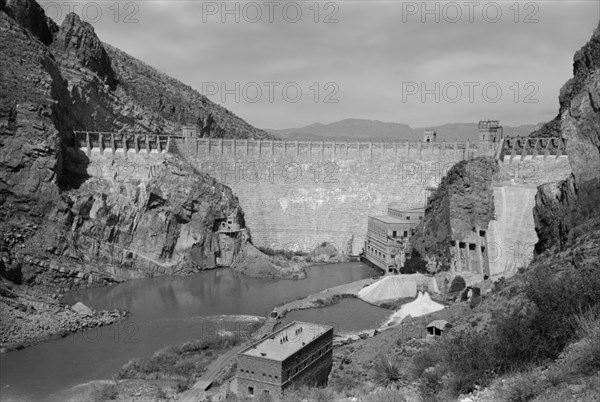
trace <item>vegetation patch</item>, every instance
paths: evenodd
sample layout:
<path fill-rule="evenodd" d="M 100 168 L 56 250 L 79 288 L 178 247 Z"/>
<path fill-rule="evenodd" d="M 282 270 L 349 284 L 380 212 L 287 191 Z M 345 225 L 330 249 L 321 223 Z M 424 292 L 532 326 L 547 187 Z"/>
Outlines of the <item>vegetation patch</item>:
<path fill-rule="evenodd" d="M 225 336 L 216 336 L 209 339 L 200 339 L 182 344 L 165 348 L 148 357 L 133 359 L 123 366 L 117 376 L 122 379 L 176 379 L 181 380 L 182 384 L 188 385 L 189 380 L 202 375 L 208 365 L 220 355 L 240 342 L 239 337 Z"/>

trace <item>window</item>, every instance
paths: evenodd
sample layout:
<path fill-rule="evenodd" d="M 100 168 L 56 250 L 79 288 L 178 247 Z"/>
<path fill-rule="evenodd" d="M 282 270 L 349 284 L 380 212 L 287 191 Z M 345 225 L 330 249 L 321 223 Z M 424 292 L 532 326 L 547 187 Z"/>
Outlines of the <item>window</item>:
<path fill-rule="evenodd" d="M 248 395 L 254 395 L 254 387 L 250 386 L 248 386 Z"/>
<path fill-rule="evenodd" d="M 393 231 L 392 234 L 393 237 L 397 237 L 397 231 Z"/>
<path fill-rule="evenodd" d="M 410 220 L 410 216 L 407 215 L 406 218 L 406 220 Z"/>
<path fill-rule="evenodd" d="M 403 231 L 403 236 L 406 237 L 408 236 L 408 232 L 407 231 Z"/>
<path fill-rule="evenodd" d="M 423 220 L 423 217 L 421 216 L 419 216 L 419 220 Z"/>

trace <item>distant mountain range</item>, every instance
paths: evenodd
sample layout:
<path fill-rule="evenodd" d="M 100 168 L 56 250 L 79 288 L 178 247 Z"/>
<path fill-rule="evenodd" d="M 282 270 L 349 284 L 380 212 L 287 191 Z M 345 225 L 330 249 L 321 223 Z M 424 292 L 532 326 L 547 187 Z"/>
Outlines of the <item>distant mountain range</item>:
<path fill-rule="evenodd" d="M 376 140 L 380 141 L 417 140 L 421 139 L 425 130 L 436 130 L 438 141 L 464 141 L 468 139 L 474 141 L 478 139 L 477 123 L 452 123 L 436 126 L 417 128 L 413 128 L 406 124 L 360 119 L 346 119 L 328 124 L 316 123 L 301 128 L 279 129 L 266 129 L 265 131 L 286 140 L 318 140 L 363 141 Z M 530 124 L 516 127 L 504 126 L 504 134 L 509 136 L 520 135 L 528 135 L 541 125 Z"/>

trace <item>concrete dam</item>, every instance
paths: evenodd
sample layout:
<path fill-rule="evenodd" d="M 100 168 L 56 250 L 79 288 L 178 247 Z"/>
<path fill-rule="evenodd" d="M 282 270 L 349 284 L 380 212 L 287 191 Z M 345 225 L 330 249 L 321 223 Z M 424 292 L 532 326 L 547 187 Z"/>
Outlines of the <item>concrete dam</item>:
<path fill-rule="evenodd" d="M 323 242 L 333 243 L 343 253 L 357 255 L 363 251 L 368 216 L 385 214 L 389 204 L 396 203 L 406 208 L 424 207 L 429 193 L 437 187 L 442 177 L 457 162 L 481 156 L 495 157 L 499 162 L 501 175 L 494 178 L 496 217 L 490 224 L 487 236 L 490 274 L 496 275 L 529 261 L 533 255 L 533 244 L 537 241 L 531 209 L 537 185 L 565 177 L 570 171 L 563 140 L 557 139 L 533 139 L 523 138 L 473 142 L 398 142 L 392 143 L 247 140 L 198 138 L 190 135 L 168 136 L 78 132 L 75 137 L 75 147 L 87 154 L 90 161 L 89 174 L 117 181 L 149 178 L 168 153 L 178 154 L 196 169 L 209 174 L 227 186 L 239 197 L 254 244 L 275 249 L 310 251 Z M 516 242 L 525 245 L 517 252 L 509 252 Z M 494 245 L 501 251 L 494 253 Z"/>
<path fill-rule="evenodd" d="M 423 207 L 430 189 L 436 187 L 447 170 L 458 161 L 484 155 L 493 157 L 495 149 L 492 143 L 377 143 L 252 141 L 197 139 L 174 140 L 178 152 L 199 170 L 209 174 L 230 187 L 239 198 L 246 215 L 254 243 L 276 249 L 292 249 L 311 250 L 323 242 L 333 243 L 339 251 L 353 255 L 359 254 L 363 250 L 368 216 L 385 214 L 389 203 L 398 203 L 408 207 Z"/>

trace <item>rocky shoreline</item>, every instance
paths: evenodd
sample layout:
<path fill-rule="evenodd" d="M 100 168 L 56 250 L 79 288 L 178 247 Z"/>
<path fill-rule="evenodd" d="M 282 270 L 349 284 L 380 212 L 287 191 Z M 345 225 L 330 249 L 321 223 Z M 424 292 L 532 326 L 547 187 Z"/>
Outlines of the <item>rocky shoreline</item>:
<path fill-rule="evenodd" d="M 5 353 L 16 350 L 20 350 L 39 343 L 68 336 L 70 334 L 92 328 L 113 324 L 129 317 L 129 312 L 124 310 L 108 310 L 94 311 L 79 303 L 72 307 L 67 306 L 59 301 L 58 294 L 50 295 L 34 288 L 25 289 L 19 286 L 9 284 L 5 281 L 0 281 L 0 353 Z"/>

